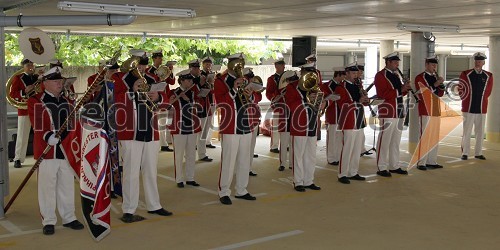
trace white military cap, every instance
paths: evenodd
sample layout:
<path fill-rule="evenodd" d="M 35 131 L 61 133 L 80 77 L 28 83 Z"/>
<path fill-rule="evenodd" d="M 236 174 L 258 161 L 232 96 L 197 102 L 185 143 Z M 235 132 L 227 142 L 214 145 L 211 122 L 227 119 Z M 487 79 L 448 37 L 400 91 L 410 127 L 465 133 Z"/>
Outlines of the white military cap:
<path fill-rule="evenodd" d="M 145 51 L 141 49 L 131 49 L 130 51 L 129 49 L 129 54 L 133 56 L 137 56 L 141 57 L 148 56 L 148 53 Z"/>
<path fill-rule="evenodd" d="M 237 54 L 230 55 L 226 58 L 229 60 L 235 59 L 242 58 L 240 59 L 245 59 L 245 55 L 242 53 L 235 53 Z"/>
<path fill-rule="evenodd" d="M 209 62 L 213 63 L 214 61 L 214 59 L 212 57 L 208 56 L 202 59 L 202 63 Z"/>
<path fill-rule="evenodd" d="M 169 65 L 174 65 L 178 62 L 175 60 L 170 60 L 166 62 L 167 67 Z"/>
<path fill-rule="evenodd" d="M 336 72 L 341 72 L 345 71 L 345 67 L 333 67 L 332 70 Z"/>
<path fill-rule="evenodd" d="M 188 65 L 191 67 L 200 67 L 200 61 L 199 59 L 195 59 L 190 61 L 189 60 Z"/>
<path fill-rule="evenodd" d="M 314 68 L 316 67 L 316 63 L 314 62 L 313 62 L 299 66 L 299 68 L 305 69 L 310 68 Z"/>
<path fill-rule="evenodd" d="M 176 74 L 179 78 L 184 79 L 194 79 L 194 76 L 189 72 L 192 72 L 188 69 L 181 71 Z"/>
<path fill-rule="evenodd" d="M 483 60 L 487 59 L 487 57 L 484 53 L 480 52 L 476 52 L 473 56 L 475 61 L 476 60 Z"/>
<path fill-rule="evenodd" d="M 383 59 L 385 59 L 387 61 L 395 60 L 400 61 L 399 54 L 398 52 L 393 52 L 383 57 Z"/>

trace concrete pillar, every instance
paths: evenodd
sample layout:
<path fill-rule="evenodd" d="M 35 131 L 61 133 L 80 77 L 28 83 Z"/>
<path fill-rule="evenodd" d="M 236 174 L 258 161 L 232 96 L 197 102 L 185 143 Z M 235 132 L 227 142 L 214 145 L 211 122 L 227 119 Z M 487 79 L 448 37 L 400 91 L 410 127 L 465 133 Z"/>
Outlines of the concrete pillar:
<path fill-rule="evenodd" d="M 411 35 L 410 73 L 411 85 L 413 89 L 415 89 L 414 80 L 416 76 L 420 73 L 424 71 L 425 67 L 425 59 L 428 55 L 428 51 L 427 40 L 423 36 L 423 32 L 412 32 Z M 418 116 L 418 111 L 414 97 L 410 94 L 410 103 L 409 116 L 409 134 L 408 151 L 412 154 L 415 150 L 417 146 L 419 139 L 419 129 L 420 131 Z"/>
<path fill-rule="evenodd" d="M 378 64 L 377 51 L 377 46 L 373 45 L 374 46 L 368 46 L 365 53 L 365 69 L 364 74 L 365 82 L 364 80 L 365 88 L 373 82 L 375 74 L 377 73 L 378 69 L 377 62 Z M 370 92 L 369 96 L 373 96 L 376 92 L 375 88 L 372 88 Z"/>
<path fill-rule="evenodd" d="M 351 51 L 352 52 L 347 52 L 345 58 L 345 65 L 349 65 L 348 64 L 352 63 L 357 60 L 357 56 L 356 56 L 355 52 Z"/>
<path fill-rule="evenodd" d="M 438 75 L 442 77 L 446 80 L 446 67 L 448 55 L 443 54 L 439 54 L 438 57 L 439 62 L 438 67 Z"/>
<path fill-rule="evenodd" d="M 8 157 L 7 151 L 8 147 L 7 130 L 6 126 L 7 124 L 7 117 L 6 98 L 5 83 L 7 79 L 6 77 L 5 56 L 5 38 L 4 27 L 0 26 L 0 218 L 4 218 L 4 198 L 8 193 L 9 188 Z M 1 7 L 0 9 L 0 17 L 5 16 Z"/>
<path fill-rule="evenodd" d="M 500 109 L 497 107 L 500 107 L 500 86 L 499 82 L 494 82 L 493 87 L 492 93 L 489 98 L 487 117 L 486 124 L 486 141 L 493 142 L 500 143 Z M 489 60 L 489 67 L 494 77 L 493 78 L 495 81 L 495 77 L 500 77 L 500 36 L 491 36 L 489 40 L 489 55 L 487 60 Z"/>
<path fill-rule="evenodd" d="M 385 69 L 385 59 L 384 61 L 383 57 L 393 52 L 394 50 L 394 40 L 384 40 L 380 41 L 380 46 L 379 65 L 379 70 L 382 70 L 384 67 Z"/>

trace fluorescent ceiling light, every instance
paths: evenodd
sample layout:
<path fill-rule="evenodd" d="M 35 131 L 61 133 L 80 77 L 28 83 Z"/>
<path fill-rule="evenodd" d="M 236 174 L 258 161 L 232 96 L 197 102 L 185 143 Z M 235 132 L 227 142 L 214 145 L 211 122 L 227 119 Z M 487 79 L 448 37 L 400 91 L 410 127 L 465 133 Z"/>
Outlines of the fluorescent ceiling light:
<path fill-rule="evenodd" d="M 400 30 L 411 31 L 432 32 L 460 32 L 460 27 L 457 25 L 437 25 L 419 24 L 403 23 L 399 23 L 396 27 Z"/>
<path fill-rule="evenodd" d="M 466 50 L 451 50 L 450 53 L 452 55 L 456 55 L 471 56 L 477 52 L 478 52 L 478 51 Z M 483 53 L 486 51 L 479 51 Z"/>
<path fill-rule="evenodd" d="M 72 11 L 89 12 L 93 12 L 111 14 L 137 15 L 158 16 L 185 17 L 196 17 L 196 12 L 192 9 L 175 9 L 167 8 L 147 7 L 132 5 L 120 5 L 110 4 L 90 3 L 82 2 L 61 1 L 56 5 L 61 10 Z"/>

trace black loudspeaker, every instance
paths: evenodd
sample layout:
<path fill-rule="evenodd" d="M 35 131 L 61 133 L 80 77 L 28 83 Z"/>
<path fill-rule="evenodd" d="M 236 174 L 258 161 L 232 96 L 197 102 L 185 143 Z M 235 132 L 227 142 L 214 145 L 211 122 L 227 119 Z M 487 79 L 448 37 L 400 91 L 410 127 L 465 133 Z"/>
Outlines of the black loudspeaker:
<path fill-rule="evenodd" d="M 311 54 L 316 52 L 316 42 L 317 38 L 315 37 L 310 36 L 306 36 L 304 37 L 293 37 L 292 40 L 293 44 L 292 45 L 292 66 L 295 67 L 300 66 L 306 63 L 306 62 L 305 58 Z"/>

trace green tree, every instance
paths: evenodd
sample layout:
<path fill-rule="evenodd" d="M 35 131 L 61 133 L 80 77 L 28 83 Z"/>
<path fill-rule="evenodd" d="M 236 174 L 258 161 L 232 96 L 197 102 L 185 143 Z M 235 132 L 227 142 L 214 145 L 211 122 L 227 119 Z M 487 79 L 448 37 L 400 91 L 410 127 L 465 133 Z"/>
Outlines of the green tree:
<path fill-rule="evenodd" d="M 124 61 L 129 57 L 128 50 L 132 48 L 153 51 L 159 49 L 163 50 L 165 59 L 170 60 L 176 60 L 182 65 L 196 58 L 202 58 L 209 55 L 215 59 L 215 64 L 221 64 L 226 56 L 236 53 L 241 52 L 245 53 L 248 64 L 259 64 L 262 59 L 275 58 L 277 52 L 285 53 L 287 49 L 283 42 L 268 41 L 266 45 L 263 41 L 231 40 L 222 40 L 210 39 L 207 44 L 205 39 L 164 38 L 154 37 L 145 38 L 140 37 L 104 36 L 50 35 L 56 47 L 56 53 L 55 58 L 61 59 L 65 65 L 85 66 L 90 65 L 97 65 L 99 60 L 110 58 L 113 53 L 122 47 L 122 55 L 119 61 Z M 6 34 L 6 65 L 19 65 L 23 57 L 19 49 L 17 41 L 19 34 Z"/>

